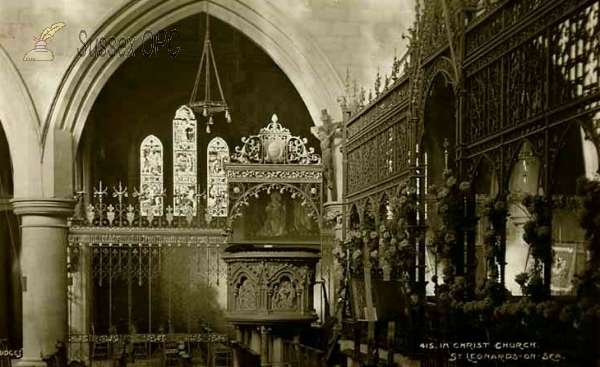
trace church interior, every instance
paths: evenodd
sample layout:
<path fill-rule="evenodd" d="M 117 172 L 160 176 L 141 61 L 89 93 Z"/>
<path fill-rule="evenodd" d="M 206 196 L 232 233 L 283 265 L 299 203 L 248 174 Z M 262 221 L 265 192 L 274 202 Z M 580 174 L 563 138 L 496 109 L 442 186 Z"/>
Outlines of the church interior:
<path fill-rule="evenodd" d="M 0 0 L 0 367 L 164 367 L 334 367 L 599 366 L 600 357 L 600 0 L 106 0 L 42 2 Z"/>

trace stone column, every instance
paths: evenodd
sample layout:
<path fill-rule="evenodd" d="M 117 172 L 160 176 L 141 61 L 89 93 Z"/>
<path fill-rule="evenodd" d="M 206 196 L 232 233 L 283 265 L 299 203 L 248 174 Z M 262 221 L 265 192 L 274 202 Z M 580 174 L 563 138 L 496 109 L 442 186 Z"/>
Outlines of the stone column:
<path fill-rule="evenodd" d="M 5 295 L 9 294 L 11 283 L 11 270 L 12 266 L 11 261 L 12 260 L 11 256 L 10 230 L 10 226 L 8 222 L 9 219 L 5 212 L 13 209 L 7 199 L 0 198 L 0 215 L 4 216 L 0 220 L 0 246 L 3 247 L 0 251 L 0 294 Z M 11 304 L 12 300 L 11 297 L 0 297 L 0 339 L 10 339 L 10 316 L 12 308 Z M 7 219 L 3 219 L 5 215 Z"/>
<path fill-rule="evenodd" d="M 261 353 L 261 366 L 265 366 L 265 367 L 269 365 L 269 345 L 268 347 L 269 341 L 269 328 L 263 326 L 260 330 L 261 332 L 260 355 Z"/>
<path fill-rule="evenodd" d="M 233 358 L 233 366 L 236 367 L 244 367 L 240 364 L 242 363 L 241 358 L 242 349 L 241 349 L 244 345 L 244 333 L 241 327 L 242 326 L 237 325 L 235 328 L 236 332 L 236 337 L 238 344 L 239 342 L 239 347 L 234 349 Z"/>
<path fill-rule="evenodd" d="M 322 257 L 320 263 L 320 276 L 325 280 L 330 314 L 326 316 L 332 316 L 336 309 L 340 292 L 339 283 L 342 279 L 339 278 L 332 252 L 336 241 L 342 241 L 342 203 L 338 202 L 331 202 L 324 204 L 323 227 L 322 236 L 323 240 L 322 245 Z"/>
<path fill-rule="evenodd" d="M 23 280 L 23 357 L 16 365 L 25 367 L 46 366 L 41 357 L 55 353 L 57 341 L 66 344 L 68 323 L 67 316 L 67 217 L 72 214 L 75 200 L 54 198 L 35 198 L 33 199 L 12 199 L 15 214 L 21 217 L 22 244 L 21 265 Z"/>
<path fill-rule="evenodd" d="M 285 366 L 283 362 L 287 362 L 289 361 L 284 361 L 283 348 L 283 342 L 282 338 L 276 335 L 274 335 L 273 344 L 272 359 L 273 367 L 281 367 Z"/>
<path fill-rule="evenodd" d="M 252 331 L 248 327 L 244 327 L 243 330 L 243 343 L 245 347 L 250 348 L 251 346 Z"/>
<path fill-rule="evenodd" d="M 235 328 L 236 332 L 236 337 L 237 341 L 243 344 L 244 342 L 244 333 L 241 327 L 242 326 L 237 325 Z"/>
<path fill-rule="evenodd" d="M 251 334 L 250 348 L 255 352 L 257 353 L 261 353 L 261 340 L 260 327 L 256 327 L 252 329 Z"/>

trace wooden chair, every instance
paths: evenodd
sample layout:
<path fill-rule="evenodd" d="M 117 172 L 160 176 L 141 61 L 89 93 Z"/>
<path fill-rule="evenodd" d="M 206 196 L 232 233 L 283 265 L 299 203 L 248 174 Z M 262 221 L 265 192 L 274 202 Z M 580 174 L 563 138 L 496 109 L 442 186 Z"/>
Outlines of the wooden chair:
<path fill-rule="evenodd" d="M 97 342 L 95 338 L 95 328 L 93 324 L 91 326 L 92 336 L 91 334 L 92 339 L 91 346 L 91 365 L 94 366 L 94 363 L 99 364 L 95 361 L 107 360 L 109 359 L 110 351 L 110 344 L 107 342 Z"/>
<path fill-rule="evenodd" d="M 146 360 L 150 359 L 149 356 L 150 355 L 149 351 L 149 347 L 148 343 L 144 342 L 133 342 L 133 356 L 134 360 Z"/>
<path fill-rule="evenodd" d="M 179 347 L 179 342 L 174 342 L 168 341 L 164 343 L 163 352 L 163 366 L 181 366 L 182 364 Z"/>

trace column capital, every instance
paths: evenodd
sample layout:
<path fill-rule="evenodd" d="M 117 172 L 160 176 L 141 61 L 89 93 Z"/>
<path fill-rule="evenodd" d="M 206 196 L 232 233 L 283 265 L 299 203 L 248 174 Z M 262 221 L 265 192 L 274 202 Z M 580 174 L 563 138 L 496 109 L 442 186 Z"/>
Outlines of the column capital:
<path fill-rule="evenodd" d="M 323 205 L 323 216 L 325 227 L 332 229 L 337 229 L 341 228 L 342 220 L 342 212 L 343 214 L 342 205 L 344 205 L 340 202 L 328 202 Z"/>
<path fill-rule="evenodd" d="M 41 216 L 62 217 L 66 218 L 72 215 L 75 207 L 76 201 L 70 198 L 17 198 L 11 200 L 12 206 L 15 214 L 21 216 Z"/>

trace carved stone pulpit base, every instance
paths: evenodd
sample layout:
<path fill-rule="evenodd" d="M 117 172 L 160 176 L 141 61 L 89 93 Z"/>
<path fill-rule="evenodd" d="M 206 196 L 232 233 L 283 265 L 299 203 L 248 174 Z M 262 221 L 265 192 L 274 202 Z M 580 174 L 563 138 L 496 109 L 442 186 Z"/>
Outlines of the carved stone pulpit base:
<path fill-rule="evenodd" d="M 240 342 L 260 354 L 262 363 L 283 363 L 283 340 L 297 340 L 302 332 L 319 318 L 313 306 L 314 299 L 313 288 L 315 281 L 315 269 L 320 257 L 318 250 L 303 250 L 295 249 L 290 251 L 261 249 L 257 251 L 247 251 L 231 252 L 223 256 L 228 268 L 228 307 L 226 316 L 229 322 L 235 325 L 241 338 Z"/>

